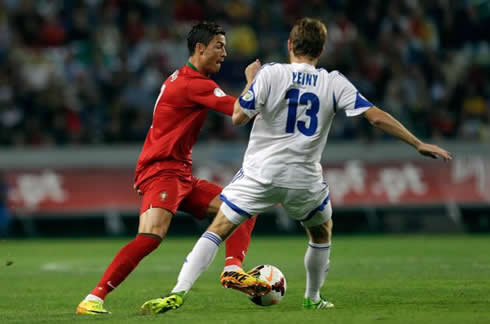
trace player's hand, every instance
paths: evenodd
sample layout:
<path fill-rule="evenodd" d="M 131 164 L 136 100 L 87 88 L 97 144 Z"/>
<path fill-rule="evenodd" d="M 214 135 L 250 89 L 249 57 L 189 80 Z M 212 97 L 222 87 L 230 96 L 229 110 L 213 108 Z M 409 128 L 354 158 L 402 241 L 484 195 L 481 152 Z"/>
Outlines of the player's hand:
<path fill-rule="evenodd" d="M 452 157 L 451 153 L 443 149 L 436 145 L 421 143 L 417 148 L 418 152 L 423 155 L 426 156 L 434 158 L 434 159 L 441 158 L 445 161 L 448 161 L 452 159 Z"/>
<path fill-rule="evenodd" d="M 261 68 L 261 64 L 259 60 L 257 58 L 256 60 L 247 66 L 245 70 L 245 74 L 247 82 L 248 83 L 252 81 L 257 73 L 260 69 Z"/>

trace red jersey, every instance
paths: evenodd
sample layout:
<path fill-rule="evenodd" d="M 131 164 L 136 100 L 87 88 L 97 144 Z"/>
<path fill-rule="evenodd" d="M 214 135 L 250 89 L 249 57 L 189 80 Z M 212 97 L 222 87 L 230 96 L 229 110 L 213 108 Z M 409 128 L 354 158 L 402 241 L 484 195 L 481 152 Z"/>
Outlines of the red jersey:
<path fill-rule="evenodd" d="M 142 182 L 163 170 L 174 170 L 183 175 L 190 176 L 192 163 L 191 155 L 193 146 L 199 135 L 200 131 L 210 109 L 232 116 L 235 98 L 224 93 L 214 81 L 195 70 L 190 66 L 186 65 L 172 74 L 163 84 L 159 95 L 156 101 L 153 116 L 153 122 L 148 133 L 137 163 L 135 175 L 135 187 L 137 188 Z"/>

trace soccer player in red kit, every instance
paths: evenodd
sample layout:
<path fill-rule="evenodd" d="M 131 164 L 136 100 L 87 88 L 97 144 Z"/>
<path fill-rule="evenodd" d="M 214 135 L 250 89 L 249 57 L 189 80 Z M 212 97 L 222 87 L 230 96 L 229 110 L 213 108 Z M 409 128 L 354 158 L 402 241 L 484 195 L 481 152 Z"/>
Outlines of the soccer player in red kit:
<path fill-rule="evenodd" d="M 142 197 L 138 233 L 135 239 L 121 249 L 106 270 L 101 280 L 91 292 L 78 306 L 76 312 L 80 314 L 108 314 L 103 304 L 106 295 L 114 289 L 127 277 L 143 258 L 157 248 L 167 232 L 172 217 L 178 209 L 189 213 L 199 219 L 216 214 L 222 202 L 219 198 L 222 187 L 204 180 L 193 177 L 191 151 L 210 109 L 232 116 L 235 98 L 225 94 L 209 76 L 218 72 L 226 56 L 226 44 L 225 33 L 221 27 L 214 23 L 200 23 L 192 27 L 187 39 L 190 57 L 186 65 L 172 74 L 163 84 L 155 105 L 152 124 L 148 133 L 136 167 L 135 178 L 135 188 Z M 251 232 L 255 223 L 255 217 L 250 219 L 240 227 L 227 242 L 225 268 L 220 281 L 225 286 L 258 295 L 266 293 L 271 289 L 269 284 L 244 272 L 241 268 L 243 259 L 249 247 Z M 215 238 L 209 237 L 210 242 Z"/>

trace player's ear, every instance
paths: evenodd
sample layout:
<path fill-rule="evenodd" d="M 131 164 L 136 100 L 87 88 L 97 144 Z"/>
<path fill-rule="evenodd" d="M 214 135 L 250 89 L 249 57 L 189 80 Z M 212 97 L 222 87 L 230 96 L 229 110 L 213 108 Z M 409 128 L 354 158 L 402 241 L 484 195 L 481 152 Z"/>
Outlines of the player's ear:
<path fill-rule="evenodd" d="M 199 43 L 196 43 L 195 53 L 197 53 L 201 55 L 204 53 L 206 47 L 203 43 L 197 42 Z"/>
<path fill-rule="evenodd" d="M 288 39 L 288 43 L 287 44 L 288 48 L 288 52 L 291 52 L 292 50 L 292 43 L 290 39 Z"/>

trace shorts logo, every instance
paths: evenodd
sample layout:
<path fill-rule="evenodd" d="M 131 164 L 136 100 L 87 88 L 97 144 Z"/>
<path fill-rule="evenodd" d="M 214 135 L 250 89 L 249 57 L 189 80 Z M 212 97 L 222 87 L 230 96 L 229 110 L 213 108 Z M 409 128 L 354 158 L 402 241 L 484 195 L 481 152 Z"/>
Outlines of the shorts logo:
<path fill-rule="evenodd" d="M 245 102 L 249 102 L 253 100 L 254 99 L 254 95 L 252 91 L 250 90 L 249 90 L 242 96 L 242 100 L 247 101 Z"/>
<path fill-rule="evenodd" d="M 217 97 L 222 97 L 227 95 L 219 88 L 215 88 L 214 91 L 214 95 Z"/>
<path fill-rule="evenodd" d="M 161 192 L 160 194 L 160 198 L 163 202 L 167 197 L 167 193 L 165 192 Z"/>

